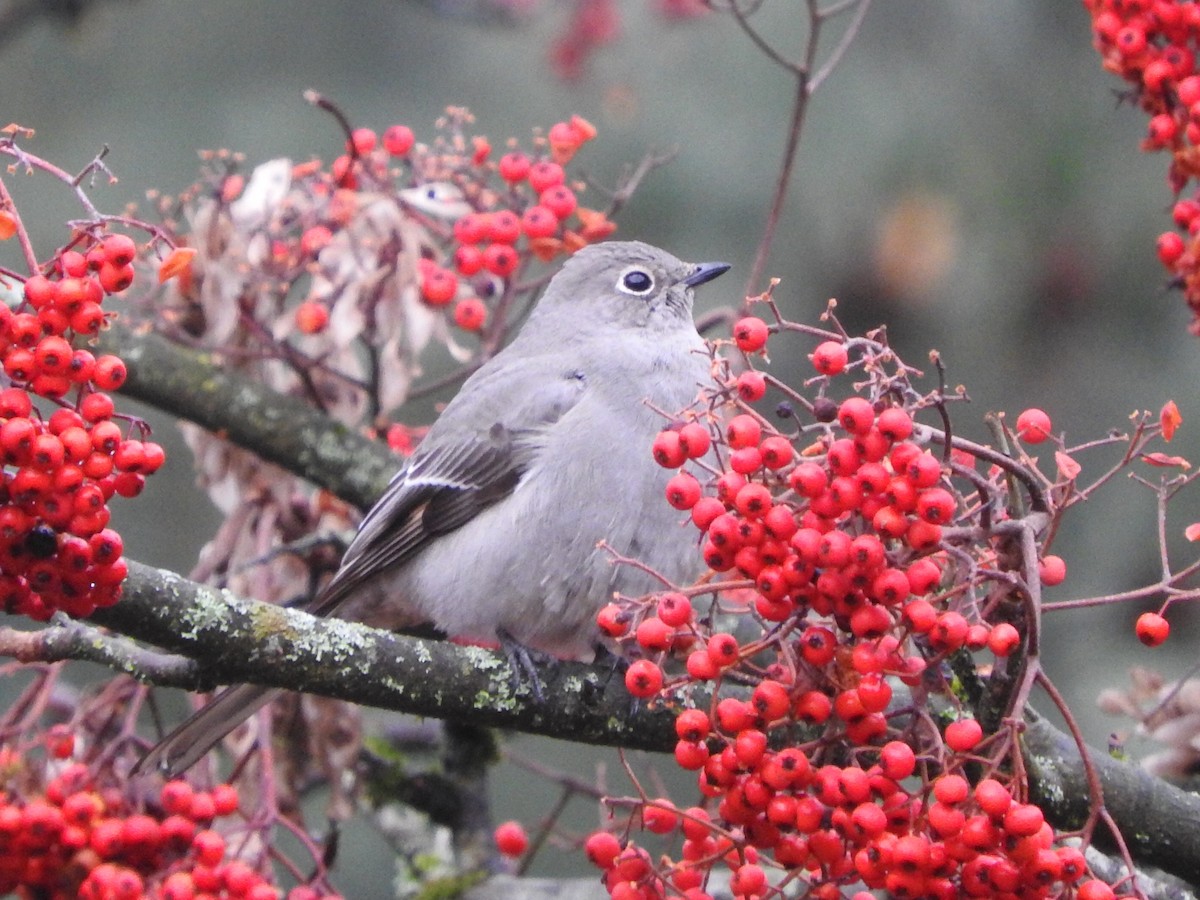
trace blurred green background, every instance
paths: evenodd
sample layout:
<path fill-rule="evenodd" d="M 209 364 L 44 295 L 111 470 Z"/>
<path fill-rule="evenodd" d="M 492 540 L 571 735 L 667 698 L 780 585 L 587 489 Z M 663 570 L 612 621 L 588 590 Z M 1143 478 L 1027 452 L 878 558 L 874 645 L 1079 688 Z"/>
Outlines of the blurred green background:
<path fill-rule="evenodd" d="M 891 340 L 910 363 L 923 366 L 932 347 L 942 352 L 951 384 L 965 383 L 973 403 L 955 408 L 957 429 L 980 439 L 985 412 L 1042 406 L 1073 443 L 1101 436 L 1139 409 L 1155 409 L 1174 397 L 1186 419 L 1173 451 L 1200 459 L 1200 407 L 1194 400 L 1200 353 L 1181 300 L 1165 290 L 1153 238 L 1170 225 L 1164 158 L 1138 152 L 1145 116 L 1116 102 L 1117 80 L 1103 72 L 1090 45 L 1089 19 L 1079 2 L 909 0 L 875 4 L 842 63 L 816 96 L 806 122 L 793 188 L 767 273 L 783 280 L 775 296 L 791 317 L 814 317 L 832 295 L 852 329 L 888 322 Z M 150 188 L 173 194 L 193 181 L 199 148 L 242 150 L 252 164 L 279 156 L 333 158 L 343 141 L 330 119 L 301 101 L 301 90 L 314 87 L 339 103 L 357 126 L 408 124 L 425 139 L 445 105 L 467 105 L 495 145 L 578 112 L 601 130 L 578 160 L 588 175 L 609 186 L 649 149 L 678 148 L 677 160 L 652 175 L 620 218 L 620 235 L 660 244 L 687 259 L 728 259 L 736 272 L 702 292 L 707 304 L 735 304 L 757 245 L 782 152 L 794 85 L 722 15 L 671 24 L 649 2 L 619 1 L 623 31 L 572 82 L 557 78 L 548 61 L 548 47 L 566 26 L 571 3 L 524 0 L 506 22 L 447 14 L 480 8 L 472 2 L 273 3 L 266 0 L 134 0 L 86 4 L 75 20 L 35 16 L 0 33 L 0 118 L 38 129 L 31 150 L 71 170 L 82 166 L 106 143 L 119 183 L 92 192 L 107 212 L 142 200 Z M 1102 747 L 1117 723 L 1093 709 L 1099 688 L 1124 684 L 1127 667 L 1140 661 L 1178 675 L 1193 661 L 1194 617 L 1177 608 L 1171 641 L 1153 654 L 1137 645 L 1131 626 L 1140 609 L 1127 606 L 1050 617 L 1044 651 L 1048 670 L 1075 704 L 1091 742 Z M 1157 577 L 1153 497 L 1122 477 L 1093 502 L 1075 509 L 1055 548 L 1069 564 L 1068 582 L 1048 594 L 1055 600 L 1125 590 Z M 126 504 L 117 516 L 132 557 L 186 572 L 215 520 L 179 453 L 148 488 L 148 502 Z M 61 221 L 79 214 L 60 188 L 45 180 L 6 175 L 45 255 L 64 237 Z M 535 822 L 556 792 L 503 768 L 495 786 L 501 812 Z M 783 52 L 795 55 L 804 44 L 802 3 L 766 2 L 760 26 Z M 1195 492 L 1180 497 L 1167 525 L 1177 559 L 1187 559 L 1182 529 L 1200 516 Z M 579 759 L 577 748 L 515 737 L 512 748 L 564 767 Z M 776 353 L 778 373 L 806 372 L 806 360 Z M 609 755 L 600 754 L 614 793 L 627 790 Z M 595 811 L 581 802 L 574 814 L 580 828 L 596 824 Z M 1083 457 L 1084 475 L 1100 470 L 1100 457 Z M 14 248 L 0 248 L 0 260 L 15 266 Z M 158 415 L 159 436 L 169 441 L 169 421 Z"/>

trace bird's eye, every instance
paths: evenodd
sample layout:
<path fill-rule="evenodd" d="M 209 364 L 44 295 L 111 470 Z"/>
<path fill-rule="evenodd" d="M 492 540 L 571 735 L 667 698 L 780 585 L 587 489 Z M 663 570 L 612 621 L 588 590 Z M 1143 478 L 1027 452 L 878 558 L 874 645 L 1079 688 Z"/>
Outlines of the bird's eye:
<path fill-rule="evenodd" d="M 644 295 L 654 288 L 654 279 L 648 272 L 639 267 L 631 267 L 620 274 L 617 287 L 623 292 L 638 295 Z"/>

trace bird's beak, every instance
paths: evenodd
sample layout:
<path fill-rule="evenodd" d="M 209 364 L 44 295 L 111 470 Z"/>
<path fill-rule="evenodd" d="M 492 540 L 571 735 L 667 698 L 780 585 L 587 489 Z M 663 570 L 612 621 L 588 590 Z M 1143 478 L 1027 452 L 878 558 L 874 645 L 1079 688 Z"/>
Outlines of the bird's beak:
<path fill-rule="evenodd" d="M 696 264 L 692 273 L 683 280 L 684 284 L 690 287 L 695 287 L 713 280 L 731 268 L 730 264 L 722 262 L 707 262 Z"/>

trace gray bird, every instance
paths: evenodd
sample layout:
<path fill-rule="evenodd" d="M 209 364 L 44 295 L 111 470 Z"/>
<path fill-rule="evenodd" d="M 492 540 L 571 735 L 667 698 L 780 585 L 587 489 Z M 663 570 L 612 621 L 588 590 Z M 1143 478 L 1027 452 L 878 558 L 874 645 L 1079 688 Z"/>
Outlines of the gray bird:
<path fill-rule="evenodd" d="M 726 263 L 689 264 L 641 242 L 609 242 L 581 248 L 554 276 L 515 339 L 466 380 L 379 501 L 365 516 L 336 573 L 308 608 L 314 615 L 332 615 L 392 630 L 428 622 L 450 636 L 487 640 L 566 658 L 587 658 L 600 642 L 594 616 L 616 591 L 635 596 L 661 587 L 661 583 L 639 568 L 614 564 L 602 541 L 678 583 L 692 579 L 703 569 L 694 531 L 680 526 L 680 515 L 663 498 L 669 473 L 651 459 L 650 444 L 666 423 L 660 412 L 685 409 L 711 381 L 709 356 L 692 320 L 693 288 L 726 272 Z M 243 684 L 226 690 L 151 750 L 137 767 L 173 774 L 185 770 L 278 690 Z"/>

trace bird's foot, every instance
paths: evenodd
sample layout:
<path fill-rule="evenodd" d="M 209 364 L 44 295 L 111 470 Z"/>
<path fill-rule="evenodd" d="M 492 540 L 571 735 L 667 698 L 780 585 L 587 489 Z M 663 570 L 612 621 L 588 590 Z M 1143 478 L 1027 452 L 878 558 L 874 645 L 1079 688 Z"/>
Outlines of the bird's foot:
<path fill-rule="evenodd" d="M 512 671 L 512 682 L 515 690 L 519 690 L 521 686 L 528 685 L 532 692 L 536 701 L 540 703 L 544 701 L 544 690 L 538 671 L 538 666 L 549 666 L 557 662 L 556 658 L 549 654 L 531 648 L 518 641 L 502 628 L 496 634 Z"/>

